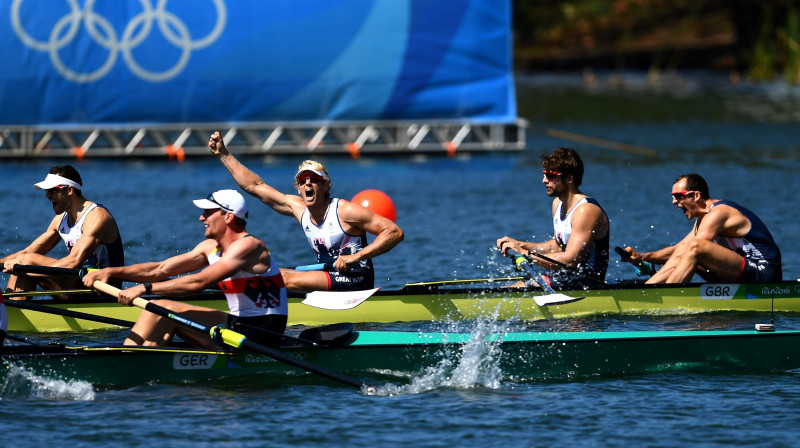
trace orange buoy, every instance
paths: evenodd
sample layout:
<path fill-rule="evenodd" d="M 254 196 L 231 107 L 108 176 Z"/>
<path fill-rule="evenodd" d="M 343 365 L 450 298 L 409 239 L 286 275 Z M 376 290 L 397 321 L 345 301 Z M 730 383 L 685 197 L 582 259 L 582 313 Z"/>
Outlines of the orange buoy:
<path fill-rule="evenodd" d="M 381 191 L 374 189 L 370 189 L 362 191 L 355 195 L 351 201 L 366 208 L 375 213 L 393 221 L 396 221 L 396 209 L 390 197 Z"/>

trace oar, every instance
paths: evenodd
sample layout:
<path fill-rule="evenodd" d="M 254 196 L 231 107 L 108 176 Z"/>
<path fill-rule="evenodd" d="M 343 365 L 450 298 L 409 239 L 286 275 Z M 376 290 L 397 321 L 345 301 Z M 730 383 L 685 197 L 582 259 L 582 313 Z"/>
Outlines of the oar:
<path fill-rule="evenodd" d="M 548 294 L 541 296 L 535 296 L 534 301 L 540 306 L 555 304 L 560 304 L 567 303 L 583 299 L 585 297 L 576 298 L 570 297 L 564 294 L 557 293 L 549 285 L 542 275 L 533 268 L 527 257 L 508 248 L 507 253 L 512 260 L 514 264 L 518 269 L 527 271 L 528 273 L 539 285 Z"/>
<path fill-rule="evenodd" d="M 403 287 L 434 287 L 452 285 L 478 283 L 491 283 L 496 282 L 517 281 L 527 279 L 527 276 L 510 276 L 506 277 L 489 278 L 477 279 L 462 279 L 446 280 L 426 282 L 406 283 Z"/>
<path fill-rule="evenodd" d="M 319 263 L 315 264 L 298 266 L 294 270 L 304 272 L 309 271 L 333 271 L 335 270 L 332 264 L 328 263 Z"/>
<path fill-rule="evenodd" d="M 48 275 L 59 276 L 66 276 L 81 277 L 85 273 L 89 271 L 87 270 L 75 268 L 69 268 L 33 265 L 22 265 L 18 264 L 13 267 L 13 273 L 28 273 Z"/>
<path fill-rule="evenodd" d="M 34 291 L 14 292 L 7 292 L 6 295 L 10 297 L 17 297 L 40 296 L 47 295 L 49 296 L 60 295 L 64 295 L 87 294 L 96 292 L 90 289 L 74 289 L 72 290 L 38 290 Z"/>
<path fill-rule="evenodd" d="M 118 326 L 131 328 L 134 324 L 133 322 L 75 311 L 62 309 L 54 307 L 38 304 L 28 301 L 5 300 L 6 306 L 31 310 L 39 312 L 59 315 L 90 321 L 94 321 Z"/>
<path fill-rule="evenodd" d="M 603 279 L 590 273 L 582 271 L 572 266 L 566 264 L 542 254 L 535 252 L 529 252 L 533 255 L 543 260 L 555 265 L 559 267 L 579 274 L 600 284 L 607 284 L 607 282 Z"/>
<path fill-rule="evenodd" d="M 315 291 L 307 293 L 306 298 L 302 302 L 303 304 L 323 309 L 332 310 L 344 310 L 353 308 L 359 305 L 378 291 L 380 287 L 369 290 L 343 291 Z"/>
<path fill-rule="evenodd" d="M 212 337 L 219 335 L 224 343 L 235 348 L 243 348 L 263 354 L 269 357 L 292 366 L 324 377 L 358 389 L 373 388 L 364 382 L 309 362 L 286 354 L 278 350 L 247 339 L 244 335 L 229 329 L 216 326 L 211 326 L 192 320 L 140 297 L 133 300 L 133 305 L 160 316 L 171 319 L 181 324 L 207 334 Z M 99 281 L 94 281 L 93 288 L 118 298 L 121 290 L 106 283 Z"/>

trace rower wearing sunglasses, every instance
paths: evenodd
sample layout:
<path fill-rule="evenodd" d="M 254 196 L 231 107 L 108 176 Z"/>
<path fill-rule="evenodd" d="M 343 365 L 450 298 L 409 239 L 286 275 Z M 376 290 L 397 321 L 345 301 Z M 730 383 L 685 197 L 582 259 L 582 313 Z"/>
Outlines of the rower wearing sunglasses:
<path fill-rule="evenodd" d="M 505 236 L 497 240 L 497 246 L 506 256 L 509 249 L 518 253 L 531 255 L 531 262 L 551 271 L 549 276 L 550 286 L 556 289 L 563 289 L 597 285 L 604 282 L 609 260 L 609 220 L 598 201 L 582 193 L 579 188 L 582 182 L 584 171 L 583 163 L 576 151 L 563 147 L 542 158 L 543 173 L 542 181 L 548 196 L 553 197 L 552 208 L 554 235 L 552 239 L 541 242 L 525 242 Z M 524 286 L 520 283 L 511 286 Z"/>
<path fill-rule="evenodd" d="M 287 289 L 300 292 L 323 291 L 348 291 L 370 289 L 374 288 L 374 273 L 372 258 L 387 252 L 404 239 L 403 231 L 393 221 L 373 212 L 362 206 L 344 199 L 331 197 L 331 180 L 326 168 L 319 162 L 308 160 L 301 163 L 295 176 L 296 195 L 284 194 L 264 182 L 259 176 L 243 165 L 228 151 L 218 131 L 210 136 L 208 146 L 212 153 L 218 157 L 240 187 L 281 214 L 294 217 L 301 225 L 319 263 L 332 265 L 335 271 L 300 271 L 289 269 L 281 269 Z M 376 236 L 372 243 L 367 242 L 368 233 Z"/>
<path fill-rule="evenodd" d="M 751 211 L 732 201 L 721 199 L 710 199 L 707 182 L 699 174 L 687 174 L 679 177 L 672 186 L 672 203 L 682 211 L 687 219 L 695 219 L 692 229 L 679 243 L 653 252 L 639 253 L 630 247 L 626 248 L 632 262 L 644 261 L 664 265 L 646 283 L 681 283 L 690 281 L 695 273 L 708 281 L 778 281 L 782 280 L 781 253 L 766 225 Z"/>

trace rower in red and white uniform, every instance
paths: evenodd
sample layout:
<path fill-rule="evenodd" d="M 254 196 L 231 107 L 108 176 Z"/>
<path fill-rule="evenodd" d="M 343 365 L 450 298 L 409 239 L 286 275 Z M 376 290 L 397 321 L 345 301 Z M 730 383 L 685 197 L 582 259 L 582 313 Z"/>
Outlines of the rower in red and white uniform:
<path fill-rule="evenodd" d="M 141 283 L 120 291 L 118 301 L 130 306 L 135 298 L 152 294 L 172 296 L 181 296 L 202 291 L 215 284 L 219 284 L 227 299 L 229 312 L 198 306 L 175 300 L 158 299 L 153 302 L 196 321 L 209 325 L 226 325 L 248 337 L 273 346 L 277 346 L 286 327 L 288 313 L 287 294 L 279 268 L 264 242 L 246 231 L 247 206 L 241 194 L 234 190 L 221 190 L 193 202 L 204 211 L 199 219 L 205 228 L 205 239 L 189 252 L 160 261 L 91 271 L 84 276 L 83 283 L 90 288 L 97 280 L 105 282 L 112 278 Z M 198 347 L 219 348 L 207 335 L 181 326 L 172 320 L 144 310 L 124 343 L 128 345 L 169 345 L 176 333 L 184 340 Z"/>

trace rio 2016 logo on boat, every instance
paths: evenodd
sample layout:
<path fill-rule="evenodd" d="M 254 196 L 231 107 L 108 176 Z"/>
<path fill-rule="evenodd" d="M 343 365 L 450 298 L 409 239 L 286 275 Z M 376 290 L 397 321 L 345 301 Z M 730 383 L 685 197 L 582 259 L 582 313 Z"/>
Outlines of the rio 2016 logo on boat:
<path fill-rule="evenodd" d="M 226 24 L 227 14 L 224 0 L 212 0 L 216 9 L 217 20 L 213 27 L 205 37 L 194 40 L 185 22 L 175 14 L 166 10 L 168 0 L 158 0 L 155 9 L 149 0 L 140 0 L 142 11 L 130 18 L 119 36 L 111 21 L 94 10 L 96 0 L 88 0 L 83 11 L 76 0 L 66 0 L 70 11 L 58 20 L 50 31 L 48 40 L 37 39 L 26 30 L 22 22 L 21 8 L 25 0 L 14 0 L 10 13 L 11 22 L 15 33 L 24 44 L 38 51 L 47 52 L 54 67 L 62 76 L 76 83 L 89 83 L 101 79 L 111 71 L 120 53 L 126 65 L 132 73 L 141 79 L 152 82 L 161 82 L 169 80 L 180 74 L 189 61 L 192 51 L 209 46 L 219 38 Z M 177 60 L 171 67 L 160 71 L 148 70 L 135 59 L 133 51 L 149 38 L 155 27 L 168 43 L 180 50 Z M 77 46 L 82 44 L 76 37 L 81 30 L 83 24 L 86 32 L 93 43 L 106 50 L 108 55 L 100 67 L 92 71 L 82 71 L 74 70 L 64 61 L 60 52 L 69 46 Z M 164 54 L 161 50 L 155 54 Z"/>

